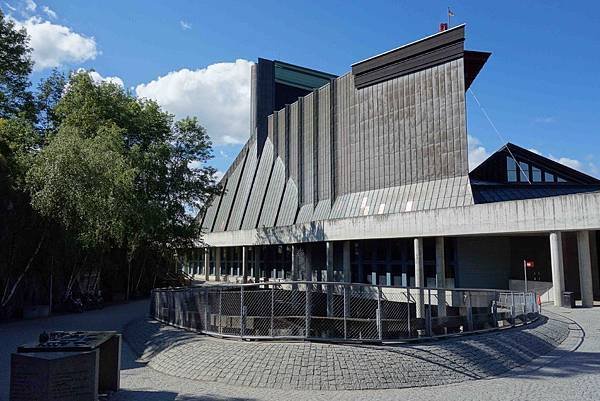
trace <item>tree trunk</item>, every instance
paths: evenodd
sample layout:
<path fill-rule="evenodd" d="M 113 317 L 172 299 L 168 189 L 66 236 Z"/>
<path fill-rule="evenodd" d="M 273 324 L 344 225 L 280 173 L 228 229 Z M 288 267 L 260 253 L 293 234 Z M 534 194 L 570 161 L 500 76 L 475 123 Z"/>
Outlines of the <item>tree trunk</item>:
<path fill-rule="evenodd" d="M 1 307 L 5 307 L 10 301 L 14 295 L 16 290 L 24 277 L 30 269 L 35 258 L 38 254 L 45 239 L 46 234 L 46 230 L 44 229 L 34 252 L 29 259 L 24 269 L 21 273 L 18 278 L 12 286 L 10 292 L 5 293 L 0 304 Z"/>

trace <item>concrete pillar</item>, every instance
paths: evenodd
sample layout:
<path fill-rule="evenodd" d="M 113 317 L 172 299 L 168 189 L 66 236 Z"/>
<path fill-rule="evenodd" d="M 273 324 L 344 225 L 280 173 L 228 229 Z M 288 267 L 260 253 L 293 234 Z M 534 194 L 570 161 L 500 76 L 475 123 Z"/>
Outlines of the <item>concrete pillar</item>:
<path fill-rule="evenodd" d="M 416 310 L 416 317 L 419 318 L 424 317 L 425 313 L 424 302 L 424 292 L 422 288 L 425 286 L 425 279 L 423 259 L 423 238 L 414 238 L 414 251 L 415 273 L 415 286 L 420 287 L 415 296 Z"/>
<path fill-rule="evenodd" d="M 205 246 L 204 251 L 204 271 L 205 281 L 207 282 L 209 281 L 210 267 L 210 248 Z"/>
<path fill-rule="evenodd" d="M 435 246 L 436 264 L 436 287 L 441 288 L 446 288 L 446 273 L 445 256 L 444 237 L 437 237 Z M 439 289 L 437 293 L 438 297 L 438 316 L 446 316 L 446 292 Z"/>
<path fill-rule="evenodd" d="M 298 271 L 298 260 L 297 249 L 295 244 L 291 244 L 291 279 L 296 282 L 298 275 L 297 277 Z"/>
<path fill-rule="evenodd" d="M 580 284 L 582 303 L 582 307 L 593 307 L 593 294 L 592 271 L 591 257 L 590 250 L 589 231 L 577 231 L 577 238 L 578 254 L 579 268 Z"/>
<path fill-rule="evenodd" d="M 590 243 L 590 253 L 591 257 L 592 271 L 593 291 L 595 299 L 600 299 L 600 274 L 598 262 L 598 258 L 597 235 L 597 231 L 589 231 Z"/>
<path fill-rule="evenodd" d="M 254 246 L 253 252 L 254 260 L 254 274 L 255 282 L 259 282 L 260 276 L 261 265 L 260 264 L 260 257 L 261 247 L 259 246 Z"/>
<path fill-rule="evenodd" d="M 215 247 L 215 278 L 216 282 L 221 280 L 221 248 L 217 247 Z"/>
<path fill-rule="evenodd" d="M 247 266 L 247 248 L 246 246 L 242 246 L 242 270 L 242 283 L 246 283 L 247 281 L 247 275 L 248 271 Z"/>
<path fill-rule="evenodd" d="M 562 248 L 562 236 L 560 232 L 550 232 L 550 243 L 551 263 L 553 287 L 554 305 L 557 306 L 562 306 L 562 294 L 564 291 L 564 272 Z"/>
<path fill-rule="evenodd" d="M 346 282 L 350 283 L 352 282 L 351 271 L 351 252 L 350 241 L 344 241 L 343 248 L 343 267 L 344 271 L 343 276 L 343 281 Z"/>
<path fill-rule="evenodd" d="M 330 282 L 334 281 L 333 274 L 334 270 L 333 261 L 333 243 L 328 241 L 326 243 L 326 270 L 327 274 L 326 281 Z M 333 285 L 327 285 L 327 316 L 331 316 L 333 313 L 332 307 L 333 307 L 332 303 L 333 297 Z"/>

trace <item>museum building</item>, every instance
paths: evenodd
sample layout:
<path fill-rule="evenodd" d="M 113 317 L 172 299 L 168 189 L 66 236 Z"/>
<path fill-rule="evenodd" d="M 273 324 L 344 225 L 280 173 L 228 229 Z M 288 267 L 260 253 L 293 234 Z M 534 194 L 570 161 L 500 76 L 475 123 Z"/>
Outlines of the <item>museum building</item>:
<path fill-rule="evenodd" d="M 528 270 L 529 289 L 535 288 L 544 300 L 561 304 L 563 291 L 570 291 L 588 307 L 600 293 L 598 266 L 600 215 L 600 180 L 508 142 L 470 173 L 468 161 L 466 93 L 490 56 L 488 52 L 465 50 L 465 25 L 460 25 L 353 64 L 349 73 L 338 76 L 278 61 L 259 59 L 251 71 L 251 122 L 248 141 L 221 180 L 222 191 L 198 217 L 203 230 L 202 245 L 185 256 L 184 269 L 206 281 L 252 282 L 286 280 L 342 281 L 384 285 L 450 288 L 492 288 L 522 290 L 524 286 L 524 260 L 533 262 Z"/>

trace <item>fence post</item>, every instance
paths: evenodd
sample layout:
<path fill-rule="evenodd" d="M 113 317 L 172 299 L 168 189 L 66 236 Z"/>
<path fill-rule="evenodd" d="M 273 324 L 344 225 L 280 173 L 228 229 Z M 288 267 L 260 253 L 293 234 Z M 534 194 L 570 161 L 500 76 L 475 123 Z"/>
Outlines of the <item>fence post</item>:
<path fill-rule="evenodd" d="M 523 309 L 524 319 L 524 323 L 527 324 L 527 312 L 526 305 L 527 303 L 526 294 L 527 293 L 523 292 Z"/>
<path fill-rule="evenodd" d="M 473 319 L 472 310 L 471 295 L 471 291 L 468 291 L 468 295 L 467 300 L 468 304 L 467 305 L 467 315 L 468 329 L 469 331 L 473 331 Z"/>
<path fill-rule="evenodd" d="M 410 287 L 407 287 L 407 295 L 406 293 L 407 301 L 407 323 L 408 333 L 408 337 L 411 337 L 412 334 L 411 329 L 411 323 L 410 304 Z"/>
<path fill-rule="evenodd" d="M 310 333 L 310 327 L 311 307 L 311 289 L 312 285 L 308 284 L 306 284 L 305 303 L 305 338 L 308 338 Z"/>
<path fill-rule="evenodd" d="M 426 318 L 426 328 L 428 337 L 432 337 L 432 323 L 431 294 L 431 289 L 428 288 L 428 306 L 426 310 L 427 311 Z"/>
<path fill-rule="evenodd" d="M 512 326 L 515 326 L 516 317 L 515 314 L 516 313 L 515 306 L 514 292 L 511 292 L 511 314 Z"/>
<path fill-rule="evenodd" d="M 497 308 L 497 304 L 496 300 L 493 300 L 492 303 L 492 311 L 493 327 L 498 327 L 498 319 Z"/>
<path fill-rule="evenodd" d="M 222 293 L 222 289 L 219 289 L 219 314 L 218 318 L 219 322 L 219 334 L 222 334 Z"/>
<path fill-rule="evenodd" d="M 381 287 L 377 285 L 377 295 L 378 293 L 377 302 L 377 307 L 376 318 L 377 322 L 378 338 L 381 342 L 383 336 L 382 329 L 382 320 L 381 299 Z"/>
<path fill-rule="evenodd" d="M 273 337 L 274 335 L 274 287 L 272 284 L 271 289 L 271 307 L 270 332 L 270 336 Z"/>
<path fill-rule="evenodd" d="M 210 331 L 209 328 L 209 305 L 208 288 L 205 288 L 204 295 L 204 301 L 205 299 L 204 306 L 204 330 L 206 331 Z"/>
<path fill-rule="evenodd" d="M 347 287 L 344 283 L 343 286 L 343 319 L 344 335 L 344 339 L 347 339 L 347 291 Z"/>
<path fill-rule="evenodd" d="M 244 288 L 241 284 L 240 289 L 240 337 L 242 338 L 244 337 L 245 327 L 245 318 L 246 312 L 245 314 L 244 295 Z"/>

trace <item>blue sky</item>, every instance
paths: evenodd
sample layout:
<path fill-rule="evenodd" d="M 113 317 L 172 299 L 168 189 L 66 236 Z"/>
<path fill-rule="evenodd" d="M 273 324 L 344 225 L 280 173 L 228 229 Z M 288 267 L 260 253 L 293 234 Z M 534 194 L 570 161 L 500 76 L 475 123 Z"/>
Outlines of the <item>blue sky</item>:
<path fill-rule="evenodd" d="M 455 12 L 452 24 L 467 23 L 467 49 L 491 51 L 492 56 L 472 88 L 505 139 L 600 177 L 600 49 L 599 30 L 600 2 L 529 1 L 477 2 L 404 1 L 332 2 L 230 1 L 208 2 L 175 0 L 169 1 L 116 1 L 0 0 L 1 9 L 30 30 L 36 63 L 34 81 L 45 75 L 53 65 L 65 70 L 81 68 L 96 70 L 98 79 L 110 77 L 142 96 L 154 98 L 175 115 L 195 114 L 206 125 L 215 142 L 215 167 L 225 170 L 248 135 L 248 63 L 259 57 L 274 58 L 338 74 L 347 73 L 352 63 L 435 32 L 439 23 L 446 20 L 446 6 Z M 476 162 L 500 147 L 502 142 L 485 119 L 472 97 L 468 94 L 468 131 L 471 138 L 471 160 Z"/>

